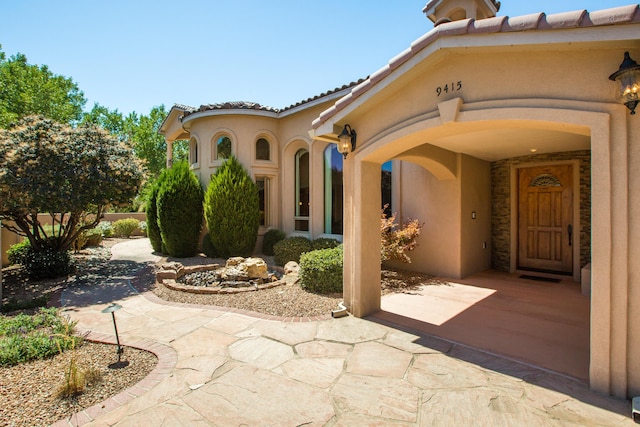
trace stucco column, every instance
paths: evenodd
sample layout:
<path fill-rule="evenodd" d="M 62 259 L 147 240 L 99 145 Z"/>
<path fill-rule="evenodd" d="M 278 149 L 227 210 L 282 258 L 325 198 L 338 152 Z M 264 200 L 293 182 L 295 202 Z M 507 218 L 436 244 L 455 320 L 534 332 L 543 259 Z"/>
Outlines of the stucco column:
<path fill-rule="evenodd" d="M 167 168 L 171 168 L 173 161 L 173 151 L 172 147 L 173 145 L 173 141 L 168 141 L 167 139 L 166 144 L 166 166 Z"/>
<path fill-rule="evenodd" d="M 364 317 L 380 310 L 380 217 L 381 195 L 381 164 L 359 161 L 352 153 L 344 162 L 344 243 L 344 294 L 345 302 L 351 314 L 357 317 Z"/>

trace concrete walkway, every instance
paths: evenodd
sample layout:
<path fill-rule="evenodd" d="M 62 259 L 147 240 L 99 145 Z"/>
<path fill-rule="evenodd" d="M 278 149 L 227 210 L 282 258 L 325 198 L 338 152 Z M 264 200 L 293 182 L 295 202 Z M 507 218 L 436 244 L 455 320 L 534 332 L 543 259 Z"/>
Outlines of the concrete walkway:
<path fill-rule="evenodd" d="M 180 426 L 391 426 L 548 426 L 615 426 L 632 425 L 629 402 L 593 393 L 578 381 L 425 335 L 421 336 L 351 316 L 338 319 L 291 322 L 277 321 L 204 307 L 193 307 L 160 301 L 151 292 L 137 292 L 152 280 L 143 267 L 157 260 L 145 238 L 113 246 L 113 262 L 129 267 L 130 273 L 93 285 L 67 289 L 62 296 L 66 314 L 79 321 L 79 328 L 92 331 L 92 338 L 114 341 L 111 317 L 100 312 L 108 303 L 117 302 L 124 307 L 116 314 L 122 343 L 154 351 L 159 357 L 159 366 L 138 385 L 57 425 Z"/>

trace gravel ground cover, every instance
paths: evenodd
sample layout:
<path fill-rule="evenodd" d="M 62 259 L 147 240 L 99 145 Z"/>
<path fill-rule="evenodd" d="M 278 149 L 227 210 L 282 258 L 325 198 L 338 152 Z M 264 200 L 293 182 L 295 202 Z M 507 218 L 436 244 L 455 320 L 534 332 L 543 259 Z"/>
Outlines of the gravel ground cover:
<path fill-rule="evenodd" d="M 49 359 L 38 360 L 10 367 L 0 368 L 0 393 L 2 400 L 0 407 L 0 426 L 46 426 L 84 409 L 99 403 L 142 380 L 153 370 L 157 362 L 156 356 L 148 352 L 130 348 L 125 348 L 122 360 L 129 360 L 129 365 L 121 369 L 110 369 L 108 365 L 117 361 L 116 346 L 85 342 L 82 346 Z M 95 383 L 87 385 L 83 393 L 73 398 L 57 398 L 56 393 L 64 381 L 64 374 L 68 367 L 75 350 L 76 364 L 81 371 L 91 369 L 101 373 L 101 379 Z"/>

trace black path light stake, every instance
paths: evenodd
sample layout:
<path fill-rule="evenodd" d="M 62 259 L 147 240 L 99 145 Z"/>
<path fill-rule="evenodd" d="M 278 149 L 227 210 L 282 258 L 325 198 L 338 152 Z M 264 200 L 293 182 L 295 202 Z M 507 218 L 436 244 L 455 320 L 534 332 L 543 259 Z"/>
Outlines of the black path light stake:
<path fill-rule="evenodd" d="M 117 345 L 117 349 L 118 361 L 109 365 L 108 364 L 109 368 L 114 369 L 118 369 L 123 368 L 129 365 L 129 361 L 121 361 L 121 355 L 123 354 L 124 348 L 120 344 L 119 338 L 115 316 L 115 312 L 122 308 L 122 306 L 113 302 L 109 306 L 102 310 L 102 313 L 111 313 L 113 321 L 116 338 Z"/>

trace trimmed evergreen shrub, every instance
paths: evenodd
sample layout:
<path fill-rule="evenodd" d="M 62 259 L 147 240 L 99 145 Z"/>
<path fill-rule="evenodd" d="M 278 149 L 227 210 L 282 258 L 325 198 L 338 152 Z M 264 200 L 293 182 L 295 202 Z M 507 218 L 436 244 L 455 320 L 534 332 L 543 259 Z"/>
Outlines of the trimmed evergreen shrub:
<path fill-rule="evenodd" d="M 181 258 L 193 256 L 198 253 L 203 213 L 203 190 L 197 178 L 185 161 L 174 164 L 171 168 L 167 169 L 157 194 L 156 206 L 157 210 L 157 221 L 160 231 L 163 245 L 168 255 Z"/>
<path fill-rule="evenodd" d="M 318 238 L 314 240 L 313 239 L 312 245 L 314 250 L 325 249 L 335 248 L 341 244 L 341 242 L 335 239 L 331 238 Z"/>
<path fill-rule="evenodd" d="M 302 288 L 315 293 L 335 293 L 343 291 L 343 249 L 341 245 L 334 248 L 316 250 L 302 254 L 300 258 L 300 282 Z"/>
<path fill-rule="evenodd" d="M 122 237 L 129 238 L 134 231 L 140 227 L 140 221 L 134 218 L 127 218 L 118 220 L 113 223 L 113 232 L 116 237 Z"/>
<path fill-rule="evenodd" d="M 303 253 L 308 252 L 313 250 L 312 244 L 310 240 L 301 236 L 295 236 L 284 239 L 274 245 L 274 260 L 277 265 L 283 266 L 290 261 L 300 262 L 300 257 Z"/>
<path fill-rule="evenodd" d="M 24 265 L 27 255 L 31 247 L 30 242 L 27 238 L 21 242 L 11 245 L 7 251 L 9 264 L 11 265 L 15 265 L 19 264 Z"/>
<path fill-rule="evenodd" d="M 151 187 L 149 194 L 149 200 L 147 201 L 146 208 L 147 235 L 154 251 L 157 252 L 162 252 L 162 239 L 160 229 L 158 224 L 157 209 L 157 198 L 159 189 L 166 173 L 166 168 L 161 174 L 158 179 Z"/>
<path fill-rule="evenodd" d="M 284 232 L 278 229 L 271 229 L 264 234 L 263 239 L 262 254 L 271 256 L 274 255 L 274 251 L 273 246 L 280 241 L 284 240 L 286 236 Z"/>
<path fill-rule="evenodd" d="M 202 244 L 202 250 L 204 254 L 208 257 L 213 258 L 217 258 L 218 256 L 217 252 L 211 241 L 209 233 L 208 233 L 203 237 Z"/>
<path fill-rule="evenodd" d="M 260 217 L 258 189 L 245 169 L 235 157 L 231 156 L 216 172 L 212 177 L 205 195 L 204 211 L 211 242 L 220 257 L 241 256 L 246 257 L 251 255 L 256 243 Z"/>

